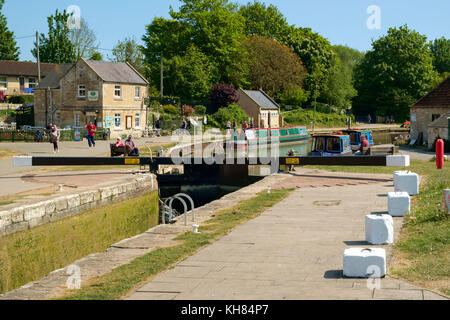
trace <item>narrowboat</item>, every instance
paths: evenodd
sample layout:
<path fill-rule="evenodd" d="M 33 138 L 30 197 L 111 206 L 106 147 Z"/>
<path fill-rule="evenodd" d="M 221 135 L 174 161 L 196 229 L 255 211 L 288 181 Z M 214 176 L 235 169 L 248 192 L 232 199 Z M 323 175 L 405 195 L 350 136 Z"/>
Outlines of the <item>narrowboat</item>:
<path fill-rule="evenodd" d="M 351 136 L 350 137 L 350 142 L 352 150 L 355 151 L 359 149 L 361 145 L 361 136 L 365 136 L 371 146 L 374 145 L 373 133 L 371 130 L 353 129 L 348 129 L 346 130 L 342 130 L 340 133 Z"/>
<path fill-rule="evenodd" d="M 350 143 L 350 136 L 341 134 L 313 134 L 313 139 L 311 147 L 311 156 L 334 156 L 351 155 L 353 154 Z"/>

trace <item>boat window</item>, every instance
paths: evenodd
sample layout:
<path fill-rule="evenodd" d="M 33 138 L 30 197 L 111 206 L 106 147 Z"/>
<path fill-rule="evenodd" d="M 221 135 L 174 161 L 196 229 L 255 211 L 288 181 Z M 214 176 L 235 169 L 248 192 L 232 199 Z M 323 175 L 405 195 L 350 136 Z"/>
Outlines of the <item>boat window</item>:
<path fill-rule="evenodd" d="M 315 139 L 315 143 L 314 150 L 317 151 L 324 151 L 325 149 L 325 138 L 323 137 L 318 137 Z"/>
<path fill-rule="evenodd" d="M 371 131 L 369 134 L 370 140 L 371 143 L 373 140 L 373 134 Z"/>
<path fill-rule="evenodd" d="M 342 138 L 343 146 L 343 150 L 344 152 L 348 150 L 348 139 L 344 138 Z"/>
<path fill-rule="evenodd" d="M 340 152 L 340 143 L 339 141 L 340 139 L 336 137 L 329 137 L 327 140 L 327 151 L 332 152 Z"/>

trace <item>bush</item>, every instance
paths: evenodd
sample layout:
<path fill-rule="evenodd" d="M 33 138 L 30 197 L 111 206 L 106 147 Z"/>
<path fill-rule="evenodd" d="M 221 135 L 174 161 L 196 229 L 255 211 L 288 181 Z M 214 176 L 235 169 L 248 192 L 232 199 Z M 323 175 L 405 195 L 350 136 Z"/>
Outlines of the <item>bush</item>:
<path fill-rule="evenodd" d="M 175 115 L 179 113 L 179 110 L 173 105 L 164 105 L 162 108 L 162 110 L 164 113 L 171 114 Z"/>
<path fill-rule="evenodd" d="M 347 118 L 352 116 L 352 122 L 354 122 L 354 115 L 349 116 L 336 114 L 332 113 L 322 113 L 316 111 L 315 118 L 315 127 L 347 127 Z M 283 114 L 286 125 L 298 125 L 309 126 L 313 122 L 314 116 L 314 110 L 297 110 Z"/>
<path fill-rule="evenodd" d="M 198 115 L 205 115 L 206 113 L 206 107 L 202 105 L 196 105 L 195 107 L 194 105 L 195 114 Z"/>
<path fill-rule="evenodd" d="M 218 110 L 219 108 L 226 107 L 233 103 L 237 103 L 239 100 L 238 93 L 236 89 L 233 85 L 229 85 L 216 83 L 211 90 L 211 94 L 209 98 L 211 105 L 214 109 L 214 110 Z"/>
<path fill-rule="evenodd" d="M 280 102 L 284 105 L 289 105 L 297 107 L 299 107 L 305 102 L 306 102 L 309 97 L 310 93 L 306 91 L 299 87 L 291 87 L 281 94 L 280 98 Z"/>
<path fill-rule="evenodd" d="M 183 116 L 188 117 L 192 115 L 195 111 L 192 107 L 187 105 L 183 105 L 182 108 L 182 110 Z"/>
<path fill-rule="evenodd" d="M 227 107 L 223 107 L 218 110 L 212 117 L 211 124 L 217 127 L 221 128 L 225 128 L 227 121 L 231 121 L 235 120 L 238 126 L 244 122 L 244 121 L 248 121 L 249 116 L 242 110 L 238 104 L 234 103 Z"/>
<path fill-rule="evenodd" d="M 22 96 L 16 95 L 18 96 L 12 96 L 8 98 L 8 102 L 12 104 L 25 104 L 25 98 Z"/>

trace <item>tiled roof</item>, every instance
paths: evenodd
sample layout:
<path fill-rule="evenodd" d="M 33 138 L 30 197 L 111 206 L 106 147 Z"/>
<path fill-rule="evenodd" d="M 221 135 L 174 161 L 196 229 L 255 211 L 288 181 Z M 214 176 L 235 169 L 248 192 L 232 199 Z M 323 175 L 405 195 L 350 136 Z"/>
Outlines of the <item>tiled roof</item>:
<path fill-rule="evenodd" d="M 279 110 L 279 108 L 278 104 L 274 101 L 266 94 L 262 91 L 244 90 L 241 91 L 243 92 L 253 100 L 260 106 L 262 110 Z"/>
<path fill-rule="evenodd" d="M 86 61 L 89 66 L 106 82 L 116 83 L 133 84 L 147 85 L 148 83 L 146 79 L 142 76 L 132 67 L 129 64 L 125 63 L 103 62 L 99 61 Z"/>
<path fill-rule="evenodd" d="M 0 75 L 13 76 L 25 76 L 38 77 L 38 68 L 37 63 L 33 62 L 24 62 L 5 60 L 0 60 Z M 41 73 L 41 77 L 45 77 L 57 64 L 45 63 L 40 64 Z"/>
<path fill-rule="evenodd" d="M 411 106 L 409 107 L 450 107 L 450 76 L 449 76 L 437 86 Z"/>
<path fill-rule="evenodd" d="M 39 84 L 39 86 L 35 89 L 45 89 L 50 88 L 54 89 L 59 88 L 59 82 L 60 80 L 65 74 L 73 65 L 74 64 L 61 64 L 55 66 Z"/>
<path fill-rule="evenodd" d="M 448 112 L 446 113 L 434 121 L 430 124 L 429 123 L 429 127 L 446 128 L 448 127 L 448 118 L 450 118 L 450 112 Z"/>

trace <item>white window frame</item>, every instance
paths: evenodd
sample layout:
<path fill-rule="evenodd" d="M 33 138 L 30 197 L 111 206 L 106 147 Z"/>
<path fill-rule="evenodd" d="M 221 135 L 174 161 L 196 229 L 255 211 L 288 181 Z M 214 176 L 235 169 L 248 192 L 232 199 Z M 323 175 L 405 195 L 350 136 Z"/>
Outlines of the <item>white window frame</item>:
<path fill-rule="evenodd" d="M 122 117 L 121 113 L 117 113 L 115 114 L 114 115 L 114 128 L 117 129 L 122 129 Z M 119 123 L 119 126 L 117 126 L 117 123 Z M 118 122 L 116 121 L 119 120 Z"/>
<path fill-rule="evenodd" d="M 118 99 L 122 98 L 122 86 L 120 86 L 116 85 L 114 89 L 114 96 L 117 100 Z M 117 92 L 119 92 L 119 95 L 117 95 Z"/>
<path fill-rule="evenodd" d="M 8 87 L 8 77 L 6 76 L 0 76 L 0 79 L 4 78 L 5 79 L 4 81 L 0 81 L 0 88 L 4 88 L 7 89 Z"/>
<path fill-rule="evenodd" d="M 30 88 L 34 88 L 32 89 L 36 88 L 37 84 L 37 80 L 36 82 L 37 79 L 33 77 L 29 77 L 31 78 L 28 78 L 28 87 Z"/>
<path fill-rule="evenodd" d="M 84 85 L 78 85 L 78 98 L 86 98 L 86 86 Z M 81 95 L 81 92 L 84 91 L 84 95 Z"/>
<path fill-rule="evenodd" d="M 75 113 L 74 116 L 74 127 L 78 128 L 81 127 L 81 115 L 79 113 Z"/>
<path fill-rule="evenodd" d="M 135 88 L 135 99 L 140 100 L 141 98 L 141 87 L 137 86 Z"/>
<path fill-rule="evenodd" d="M 138 129 L 140 128 L 141 117 L 140 113 L 136 113 L 135 116 L 135 128 Z"/>

